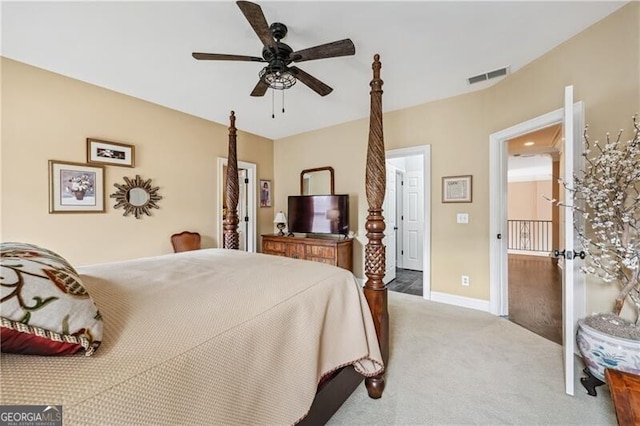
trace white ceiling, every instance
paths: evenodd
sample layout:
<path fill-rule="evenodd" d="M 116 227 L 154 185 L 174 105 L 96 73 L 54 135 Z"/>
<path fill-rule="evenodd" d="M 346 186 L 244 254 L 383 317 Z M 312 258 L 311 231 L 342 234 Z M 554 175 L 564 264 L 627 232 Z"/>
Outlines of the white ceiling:
<path fill-rule="evenodd" d="M 528 155 L 526 156 L 508 156 L 508 182 L 522 182 L 527 181 L 550 180 L 552 179 L 552 160 L 550 155 Z"/>
<path fill-rule="evenodd" d="M 227 125 L 230 110 L 236 110 L 238 129 L 275 139 L 369 116 L 369 86 L 372 58 L 375 53 L 381 54 L 385 112 L 488 87 L 501 79 L 470 86 L 465 81 L 469 77 L 506 66 L 513 72 L 627 3 L 610 1 L 528 2 L 430 2 L 326 2 L 310 1 L 288 2 L 260 1 L 268 24 L 277 21 L 287 25 L 290 31 L 283 41 L 296 50 L 350 37 L 356 46 L 356 56 L 303 62 L 298 66 L 335 89 L 329 96 L 321 97 L 300 82 L 285 92 L 286 114 L 281 113 L 281 91 L 275 96 L 276 118 L 271 118 L 272 101 L 271 90 L 262 99 L 248 96 L 257 82 L 257 74 L 264 64 L 249 62 L 197 61 L 190 56 L 193 51 L 261 56 L 261 43 L 235 3 L 226 1 L 174 2 L 159 1 L 127 2 L 2 2 L 2 45 L 3 56 Z"/>

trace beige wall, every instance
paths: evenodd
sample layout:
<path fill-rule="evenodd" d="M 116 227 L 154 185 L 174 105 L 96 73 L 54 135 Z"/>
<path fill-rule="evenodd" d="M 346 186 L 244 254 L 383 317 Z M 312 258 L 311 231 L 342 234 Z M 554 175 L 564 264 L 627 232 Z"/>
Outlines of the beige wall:
<path fill-rule="evenodd" d="M 540 181 L 512 182 L 508 183 L 508 220 L 552 220 L 551 208 L 553 204 L 542 196 L 552 199 L 552 182 L 550 181 Z"/>
<path fill-rule="evenodd" d="M 189 230 L 201 232 L 204 247 L 216 247 L 219 243 L 216 233 L 217 193 L 217 157 L 227 157 L 228 124 L 221 125 L 7 59 L 2 58 L 1 200 L 0 229 L 2 241 L 18 241 L 35 243 L 56 251 L 77 265 L 154 255 L 173 252 L 168 238 L 174 231 Z M 87 137 L 134 144 L 136 148 L 136 168 L 107 166 L 105 172 L 106 194 L 106 214 L 48 214 L 48 159 L 85 163 Z M 163 199 L 158 202 L 159 209 L 138 220 L 130 216 L 122 217 L 123 209 L 113 209 L 114 201 L 108 195 L 116 191 L 114 183 L 123 183 L 123 176 L 133 177 L 137 174 L 146 179 L 152 178 Z M 273 141 L 238 131 L 238 160 L 257 163 L 258 179 L 273 179 Z M 258 208 L 258 232 L 272 231 L 273 209 Z M 238 112 L 237 127 L 242 130 L 242 113 Z"/>
<path fill-rule="evenodd" d="M 629 128 L 631 115 L 640 110 L 639 24 L 640 4 L 635 1 L 488 89 L 403 110 L 384 113 L 384 136 L 387 150 L 427 144 L 431 145 L 432 216 L 431 253 L 431 290 L 485 300 L 489 300 L 489 134 L 563 107 L 564 85 L 575 85 L 575 99 L 584 101 L 590 134 L 595 137 L 622 127 Z M 279 189 L 275 199 L 276 209 L 286 209 L 286 195 L 296 194 L 300 169 L 332 165 L 336 170 L 336 191 L 351 194 L 351 226 L 358 234 L 358 248 L 355 254 L 355 274 L 363 278 L 362 259 L 362 244 L 366 243 L 364 227 L 367 207 L 364 192 L 364 173 L 368 118 L 333 127 L 278 140 L 274 144 L 274 174 Z M 473 174 L 473 203 L 464 207 L 470 215 L 470 223 L 463 226 L 455 223 L 458 205 L 440 203 L 440 183 L 443 176 Z M 591 284 L 588 289 L 587 310 L 601 310 L 601 288 Z M 459 284 L 462 274 L 470 276 L 471 285 L 465 288 Z M 384 52 L 380 52 L 383 65 L 382 76 L 394 63 L 384 63 Z M 402 89 L 384 86 L 385 91 Z M 370 82 L 362 81 L 363 88 Z"/>

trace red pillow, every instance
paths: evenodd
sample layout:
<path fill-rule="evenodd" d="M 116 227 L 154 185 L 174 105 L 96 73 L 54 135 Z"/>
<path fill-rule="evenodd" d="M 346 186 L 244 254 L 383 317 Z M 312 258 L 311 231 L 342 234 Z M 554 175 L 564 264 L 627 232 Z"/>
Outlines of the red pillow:
<path fill-rule="evenodd" d="M 3 352 L 32 355 L 71 355 L 83 350 L 82 344 L 77 343 L 60 342 L 33 334 L 28 334 L 2 326 L 0 329 L 0 346 Z"/>

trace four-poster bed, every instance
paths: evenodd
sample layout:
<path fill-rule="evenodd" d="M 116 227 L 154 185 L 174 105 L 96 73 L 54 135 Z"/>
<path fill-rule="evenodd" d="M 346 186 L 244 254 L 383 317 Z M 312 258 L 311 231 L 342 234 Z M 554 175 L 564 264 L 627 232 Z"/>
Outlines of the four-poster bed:
<path fill-rule="evenodd" d="M 382 209 L 386 186 L 386 173 L 382 110 L 382 89 L 383 81 L 380 77 L 381 66 L 380 57 L 376 54 L 372 63 L 373 77 L 371 81 L 369 131 L 366 162 L 365 186 L 368 205 L 368 214 L 365 225 L 368 241 L 365 247 L 365 274 L 367 278 L 364 287 L 364 293 L 373 318 L 380 349 L 385 365 L 389 354 L 389 324 L 387 294 L 387 288 L 383 281 L 385 269 L 385 246 L 381 243 L 384 236 L 385 225 Z M 235 126 L 235 112 L 231 110 L 229 132 L 226 195 L 227 214 L 224 220 L 224 247 L 228 249 L 238 249 L 237 217 L 238 189 L 237 144 L 237 130 Z M 353 373 L 353 369 L 347 367 L 333 377 L 333 389 L 328 386 L 323 394 L 321 386 L 307 420 L 310 425 L 325 421 L 337 410 L 342 403 L 361 381 L 362 377 Z M 365 384 L 370 397 L 376 399 L 381 397 L 385 386 L 384 375 L 382 373 L 365 379 Z M 331 383 L 322 383 L 326 386 Z"/>
<path fill-rule="evenodd" d="M 238 195 L 235 114 L 231 113 L 227 187 L 227 212 L 224 225 L 223 248 L 199 250 L 75 268 L 55 253 L 30 244 L 1 243 L 2 341 L 0 405 L 62 405 L 64 422 L 115 424 L 324 424 L 363 379 L 370 397 L 380 398 L 384 389 L 384 364 L 388 356 L 387 290 L 383 282 L 385 254 L 382 242 L 384 227 L 381 207 L 384 196 L 385 174 L 382 132 L 380 61 L 376 54 L 373 65 L 374 77 L 371 83 L 371 113 L 367 160 L 366 188 L 369 207 L 365 270 L 367 280 L 363 291 L 350 271 L 319 263 L 230 250 L 238 248 L 237 213 Z M 86 332 L 68 305 L 53 302 L 34 310 L 25 301 L 44 300 L 35 288 L 59 299 L 62 292 L 94 301 L 97 308 L 87 319 L 105 324 L 100 337 L 83 356 L 59 356 L 61 353 L 24 351 L 33 339 L 55 344 L 64 341 L 78 341 L 77 334 Z M 36 323 L 41 312 L 54 322 L 49 330 Z M 5 340 L 8 330 L 22 339 L 20 348 Z"/>

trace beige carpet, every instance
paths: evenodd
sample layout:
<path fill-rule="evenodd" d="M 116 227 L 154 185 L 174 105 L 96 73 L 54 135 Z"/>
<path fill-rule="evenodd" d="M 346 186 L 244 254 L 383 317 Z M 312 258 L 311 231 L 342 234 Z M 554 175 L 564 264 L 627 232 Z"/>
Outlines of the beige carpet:
<path fill-rule="evenodd" d="M 598 425 L 617 424 L 606 386 L 598 387 L 598 397 L 588 396 L 579 382 L 583 366 L 578 359 L 576 370 L 576 395 L 572 397 L 565 394 L 564 389 L 561 346 L 535 334 L 505 319 L 481 312 L 427 301 L 418 296 L 389 292 L 391 355 L 387 373 L 387 384 L 382 398 L 378 400 L 368 398 L 364 384 L 357 389 L 327 424 L 334 425 Z"/>

